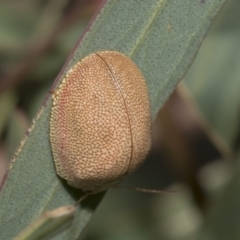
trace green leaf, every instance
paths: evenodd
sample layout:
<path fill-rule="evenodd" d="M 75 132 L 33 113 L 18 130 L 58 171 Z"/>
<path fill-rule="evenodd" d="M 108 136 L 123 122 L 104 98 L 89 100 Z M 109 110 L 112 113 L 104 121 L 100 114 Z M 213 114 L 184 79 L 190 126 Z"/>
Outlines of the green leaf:
<path fill-rule="evenodd" d="M 76 208 L 74 206 L 70 205 L 71 206 L 64 206 L 51 211 L 44 212 L 43 214 L 19 234 L 14 240 L 38 240 L 43 239 L 47 237 L 54 236 L 59 232 L 66 228 L 72 222 Z"/>
<path fill-rule="evenodd" d="M 238 152 L 238 156 L 236 160 L 233 165 L 234 173 L 232 178 L 224 188 L 221 193 L 218 199 L 212 205 L 210 210 L 201 229 L 200 229 L 198 237 L 195 239 L 200 240 L 235 240 L 240 238 L 240 230 L 239 226 L 240 218 L 240 210 L 239 206 L 240 198 L 240 155 Z"/>
<path fill-rule="evenodd" d="M 239 113 L 240 93 L 239 95 L 240 83 L 239 79 L 240 73 L 240 52 L 239 43 L 240 39 L 239 28 L 240 15 L 237 12 L 240 6 L 240 1 L 229 1 L 219 17 L 213 25 L 204 42 L 193 64 L 189 70 L 185 78 L 187 84 L 198 106 L 211 125 L 225 140 L 229 145 L 229 146 L 233 148 L 239 132 Z"/>
<path fill-rule="evenodd" d="M 101 50 L 116 50 L 130 56 L 141 69 L 146 78 L 150 93 L 152 113 L 153 118 L 184 74 L 194 57 L 213 19 L 220 9 L 225 0 L 190 0 L 186 1 L 178 0 L 159 0 L 145 1 L 113 0 L 107 2 L 94 21 L 71 55 L 69 60 L 54 84 L 54 90 L 58 86 L 67 70 L 85 56 L 93 52 Z M 52 100 L 50 95 L 40 109 L 32 125 L 13 158 L 5 185 L 0 196 L 0 225 L 1 239 L 11 239 L 45 211 L 65 205 L 74 204 L 81 195 L 80 191 L 70 187 L 56 175 L 49 140 L 49 122 Z M 67 230 L 53 239 L 75 239 L 83 229 L 103 195 L 99 194 L 87 199 L 80 205 L 72 226 Z"/>

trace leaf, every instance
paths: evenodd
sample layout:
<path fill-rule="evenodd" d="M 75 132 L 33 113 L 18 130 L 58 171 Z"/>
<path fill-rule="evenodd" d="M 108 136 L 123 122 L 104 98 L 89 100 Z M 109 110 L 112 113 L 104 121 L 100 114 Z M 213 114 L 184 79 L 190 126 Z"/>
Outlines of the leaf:
<path fill-rule="evenodd" d="M 178 82 L 183 76 L 194 57 L 214 17 L 219 11 L 225 0 L 191 0 L 187 1 L 175 0 L 159 0 L 145 1 L 113 0 L 107 2 L 90 26 L 65 65 L 54 84 L 53 89 L 57 87 L 67 70 L 85 56 L 93 52 L 101 50 L 116 50 L 124 53 L 132 58 L 141 69 L 146 78 L 150 93 L 153 119 Z M 11 239 L 15 236 L 46 210 L 53 209 L 61 206 L 74 204 L 81 194 L 79 191 L 70 187 L 56 175 L 49 140 L 49 120 L 52 101 L 51 95 L 45 100 L 26 136 L 22 141 L 10 164 L 10 169 L 0 197 L 0 230 L 2 239 Z M 90 197 L 80 205 L 74 221 L 71 227 L 53 239 L 76 239 L 90 218 L 94 209 L 100 201 L 104 193 Z"/>
<path fill-rule="evenodd" d="M 190 89 L 193 96 L 198 106 L 213 128 L 222 136 L 229 146 L 233 148 L 239 131 L 239 109 L 240 97 L 239 93 L 240 85 L 239 77 L 240 73 L 240 54 L 239 43 L 240 39 L 239 28 L 240 15 L 236 12 L 240 5 L 240 1 L 229 1 L 229 3 L 219 17 L 212 27 L 203 44 L 197 56 L 185 78 L 187 85 Z"/>
<path fill-rule="evenodd" d="M 235 240 L 240 238 L 240 231 L 239 227 L 240 215 L 239 207 L 240 195 L 240 155 L 238 151 L 237 161 L 234 162 L 233 167 L 235 171 L 232 178 L 224 188 L 221 192 L 219 197 L 212 206 L 198 235 L 197 240 Z"/>
<path fill-rule="evenodd" d="M 75 207 L 71 205 L 69 206 L 64 206 L 51 211 L 44 212 L 41 216 L 32 223 L 22 232 L 13 240 L 37 240 L 44 239 L 44 238 L 56 235 L 59 231 L 61 231 L 67 227 L 72 222 L 74 215 L 75 211 Z"/>

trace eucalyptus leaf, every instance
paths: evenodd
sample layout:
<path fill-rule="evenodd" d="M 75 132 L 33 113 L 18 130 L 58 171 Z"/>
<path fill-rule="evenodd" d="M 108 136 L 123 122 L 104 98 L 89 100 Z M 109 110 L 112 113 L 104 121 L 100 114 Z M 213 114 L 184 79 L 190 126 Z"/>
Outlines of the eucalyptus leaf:
<path fill-rule="evenodd" d="M 59 232 L 66 228 L 66 227 L 72 223 L 75 211 L 76 210 L 74 206 L 70 205 L 71 206 L 66 206 L 60 207 L 51 211 L 49 211 L 45 212 L 18 235 L 18 236 L 13 239 L 16 240 L 37 240 L 46 239 L 46 237 L 50 237 L 55 235 Z"/>
<path fill-rule="evenodd" d="M 233 0 L 228 2 L 209 32 L 198 54 L 191 67 L 186 75 L 185 79 L 188 86 L 198 107 L 214 129 L 218 132 L 232 149 L 235 147 L 235 142 L 238 137 L 239 131 L 239 123 L 240 113 L 239 109 L 240 97 L 239 91 L 240 87 L 240 83 L 239 79 L 240 73 L 240 47 L 239 49 L 240 34 L 239 30 L 240 26 L 240 16 L 237 11 L 240 7 L 240 1 Z"/>
<path fill-rule="evenodd" d="M 93 52 L 101 50 L 115 50 L 125 54 L 133 59 L 145 75 L 150 94 L 152 117 L 155 118 L 158 111 L 187 70 L 193 59 L 211 23 L 226 0 L 190 0 L 186 1 L 178 0 L 155 0 L 149 1 L 114 0 L 106 2 L 79 42 L 53 85 L 54 90 L 63 78 L 67 70 L 85 56 Z M 0 197 L 0 225 L 1 239 L 6 240 L 11 239 L 18 234 L 45 211 L 65 205 L 73 205 L 82 194 L 79 190 L 73 189 L 57 176 L 54 167 L 49 139 L 49 120 L 52 102 L 51 93 L 46 99 L 27 134 L 11 161 L 9 172 L 2 184 L 3 188 Z M 53 239 L 76 239 L 83 229 L 103 195 L 104 193 L 90 197 L 81 204 L 76 213 L 76 217 L 71 227 Z"/>
<path fill-rule="evenodd" d="M 211 208 L 207 216 L 203 225 L 198 234 L 197 240 L 235 240 L 240 238 L 240 230 L 239 226 L 240 216 L 240 210 L 239 206 L 240 196 L 240 153 L 239 151 L 236 161 L 233 166 L 235 171 L 232 178 L 226 185 L 222 191 L 218 199 Z"/>

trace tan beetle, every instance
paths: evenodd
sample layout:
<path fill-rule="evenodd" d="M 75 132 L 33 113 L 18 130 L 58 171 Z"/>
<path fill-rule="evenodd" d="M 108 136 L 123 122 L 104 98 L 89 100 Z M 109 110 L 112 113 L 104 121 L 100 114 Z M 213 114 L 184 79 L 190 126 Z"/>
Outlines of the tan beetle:
<path fill-rule="evenodd" d="M 55 164 L 58 175 L 67 180 L 70 185 L 88 192 L 98 192 L 103 191 L 117 184 L 139 167 L 143 162 L 150 148 L 151 142 L 151 124 L 150 107 L 148 91 L 143 75 L 133 61 L 125 55 L 115 51 L 101 51 L 92 54 L 86 57 L 69 70 L 62 82 L 53 95 L 53 104 L 51 112 L 50 127 L 50 140 Z"/>

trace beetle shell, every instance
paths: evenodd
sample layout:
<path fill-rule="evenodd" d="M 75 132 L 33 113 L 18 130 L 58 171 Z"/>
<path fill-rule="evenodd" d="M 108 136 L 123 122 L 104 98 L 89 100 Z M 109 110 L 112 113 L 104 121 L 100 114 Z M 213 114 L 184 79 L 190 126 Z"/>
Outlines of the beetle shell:
<path fill-rule="evenodd" d="M 144 160 L 150 148 L 151 142 L 151 125 L 150 108 L 148 90 L 143 75 L 131 59 L 121 53 L 113 51 L 100 51 L 86 57 L 72 68 L 68 72 L 56 91 L 53 95 L 53 105 L 51 110 L 50 127 L 50 140 L 55 164 L 58 175 L 67 180 L 70 185 L 85 191 L 98 192 L 105 190 L 112 186 L 117 184 L 139 167 Z"/>

